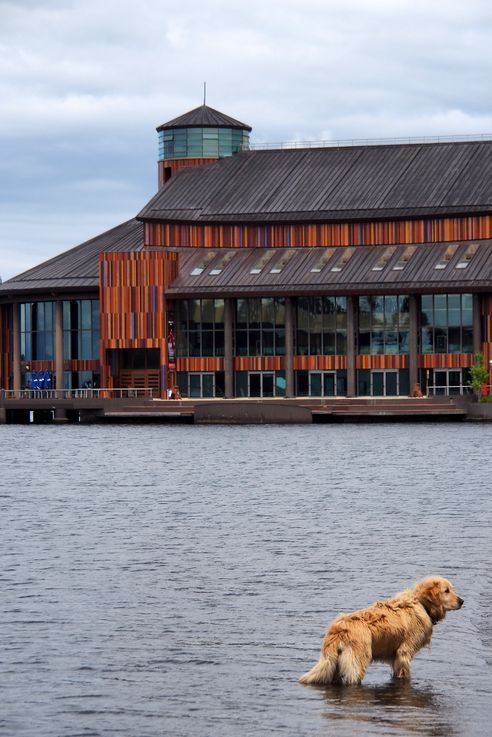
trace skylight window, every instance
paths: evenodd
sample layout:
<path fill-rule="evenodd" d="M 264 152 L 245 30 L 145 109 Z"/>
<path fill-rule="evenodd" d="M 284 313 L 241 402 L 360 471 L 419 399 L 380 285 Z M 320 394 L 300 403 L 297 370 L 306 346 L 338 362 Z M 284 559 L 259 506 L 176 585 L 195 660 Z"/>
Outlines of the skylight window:
<path fill-rule="evenodd" d="M 312 267 L 311 270 L 310 268 L 311 273 L 320 273 L 327 263 L 331 258 L 334 252 L 335 248 L 326 248 L 320 257 Z"/>
<path fill-rule="evenodd" d="M 434 267 L 436 269 L 445 269 L 456 252 L 458 247 L 457 243 L 452 245 L 448 246 L 446 250 L 443 255 L 438 262 Z"/>
<path fill-rule="evenodd" d="M 234 257 L 235 253 L 234 251 L 229 251 L 223 255 L 219 257 L 218 261 L 213 266 L 209 273 L 210 276 L 219 275 L 223 269 L 231 260 Z"/>
<path fill-rule="evenodd" d="M 396 251 L 396 246 L 391 246 L 393 247 L 386 248 L 383 252 L 378 259 L 376 263 L 372 268 L 373 271 L 382 271 L 387 264 L 390 259 Z"/>
<path fill-rule="evenodd" d="M 403 252 L 393 267 L 393 270 L 403 270 L 415 252 L 416 250 L 416 246 L 408 246 Z"/>
<path fill-rule="evenodd" d="M 194 266 L 190 273 L 191 276 L 198 276 L 202 274 L 204 270 L 205 270 L 212 260 L 216 258 L 216 252 L 211 252 L 202 257 L 202 260 Z"/>
<path fill-rule="evenodd" d="M 293 256 L 295 252 L 292 250 L 290 250 L 283 254 L 281 257 L 276 263 L 275 262 L 270 270 L 270 274 L 276 274 L 280 273 Z"/>
<path fill-rule="evenodd" d="M 331 269 L 332 272 L 340 272 L 346 265 L 353 255 L 356 250 L 352 247 L 343 247 L 343 253 L 339 257 L 334 265 Z"/>
<path fill-rule="evenodd" d="M 274 255 L 274 251 L 268 251 L 264 252 L 255 264 L 250 268 L 250 274 L 260 274 L 266 265 L 272 258 Z"/>
<path fill-rule="evenodd" d="M 465 252 L 460 258 L 460 259 L 456 265 L 456 269 L 462 269 L 466 268 L 474 256 L 478 249 L 478 244 L 474 243 L 469 245 Z"/>

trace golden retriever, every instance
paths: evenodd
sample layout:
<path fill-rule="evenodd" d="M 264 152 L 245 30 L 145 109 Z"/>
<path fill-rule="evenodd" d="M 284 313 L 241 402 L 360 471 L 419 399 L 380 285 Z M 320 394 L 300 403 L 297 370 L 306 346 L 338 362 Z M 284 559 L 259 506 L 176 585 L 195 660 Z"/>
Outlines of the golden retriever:
<path fill-rule="evenodd" d="M 394 677 L 402 679 L 409 678 L 411 660 L 422 647 L 430 644 L 434 624 L 445 618 L 447 611 L 460 609 L 464 601 L 456 594 L 451 583 L 442 577 L 432 576 L 421 581 L 411 588 L 386 601 L 379 601 L 367 608 L 339 616 L 328 629 L 323 642 L 319 662 L 299 679 L 301 683 L 324 685 L 332 683 L 347 685 L 360 684 L 371 661 L 379 661 L 392 665 Z"/>

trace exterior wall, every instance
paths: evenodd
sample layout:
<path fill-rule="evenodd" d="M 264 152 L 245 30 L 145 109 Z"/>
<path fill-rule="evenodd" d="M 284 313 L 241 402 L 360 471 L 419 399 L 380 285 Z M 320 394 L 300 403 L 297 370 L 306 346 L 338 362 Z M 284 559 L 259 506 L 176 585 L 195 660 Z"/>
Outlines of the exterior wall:
<path fill-rule="evenodd" d="M 12 318 L 12 310 L 10 305 L 0 305 L 0 389 L 9 389 L 9 378 L 12 374 L 11 355 L 11 346 L 12 336 L 11 332 Z"/>
<path fill-rule="evenodd" d="M 152 348 L 159 349 L 160 357 L 161 389 L 164 390 L 168 382 L 167 372 L 169 368 L 167 341 L 167 310 L 165 292 L 168 285 L 177 277 L 179 254 L 163 252 L 113 252 L 100 254 L 101 365 L 102 369 L 101 385 L 112 388 L 114 381 L 107 358 L 107 349 L 127 349 Z"/>
<path fill-rule="evenodd" d="M 492 385 L 492 366 L 490 362 L 492 359 L 492 294 L 482 296 L 483 339 L 482 349 L 485 361 L 485 365 L 489 367 L 489 385 Z"/>
<path fill-rule="evenodd" d="M 158 185 L 159 189 L 173 176 L 181 169 L 190 167 L 207 165 L 215 163 L 219 158 L 192 158 L 190 159 L 185 159 L 163 160 L 158 161 Z"/>
<path fill-rule="evenodd" d="M 419 244 L 423 243 L 461 241 L 492 238 L 492 215 L 379 222 L 309 224 L 256 224 L 228 225 L 161 223 L 144 223 L 144 242 L 147 246 L 219 247 L 319 247 L 357 245 Z"/>

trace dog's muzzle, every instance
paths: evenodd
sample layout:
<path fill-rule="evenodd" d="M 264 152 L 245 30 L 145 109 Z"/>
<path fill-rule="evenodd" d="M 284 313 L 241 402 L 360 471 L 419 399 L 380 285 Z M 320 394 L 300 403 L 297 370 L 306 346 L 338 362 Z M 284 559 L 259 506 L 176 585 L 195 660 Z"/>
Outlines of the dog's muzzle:
<path fill-rule="evenodd" d="M 458 597 L 458 609 L 459 609 L 463 606 L 464 602 L 464 600 L 460 597 Z"/>

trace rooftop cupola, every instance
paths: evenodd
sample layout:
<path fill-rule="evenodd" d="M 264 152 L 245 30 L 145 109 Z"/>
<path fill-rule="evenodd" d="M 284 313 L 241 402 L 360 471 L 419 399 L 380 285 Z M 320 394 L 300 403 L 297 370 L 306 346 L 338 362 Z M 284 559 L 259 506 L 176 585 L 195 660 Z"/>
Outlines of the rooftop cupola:
<path fill-rule="evenodd" d="M 159 156 L 158 167 L 160 188 L 178 169 L 188 166 L 196 166 L 215 162 L 220 158 L 230 156 L 238 152 L 249 148 L 249 135 L 251 127 L 204 104 L 172 120 L 157 127 L 159 138 Z"/>

